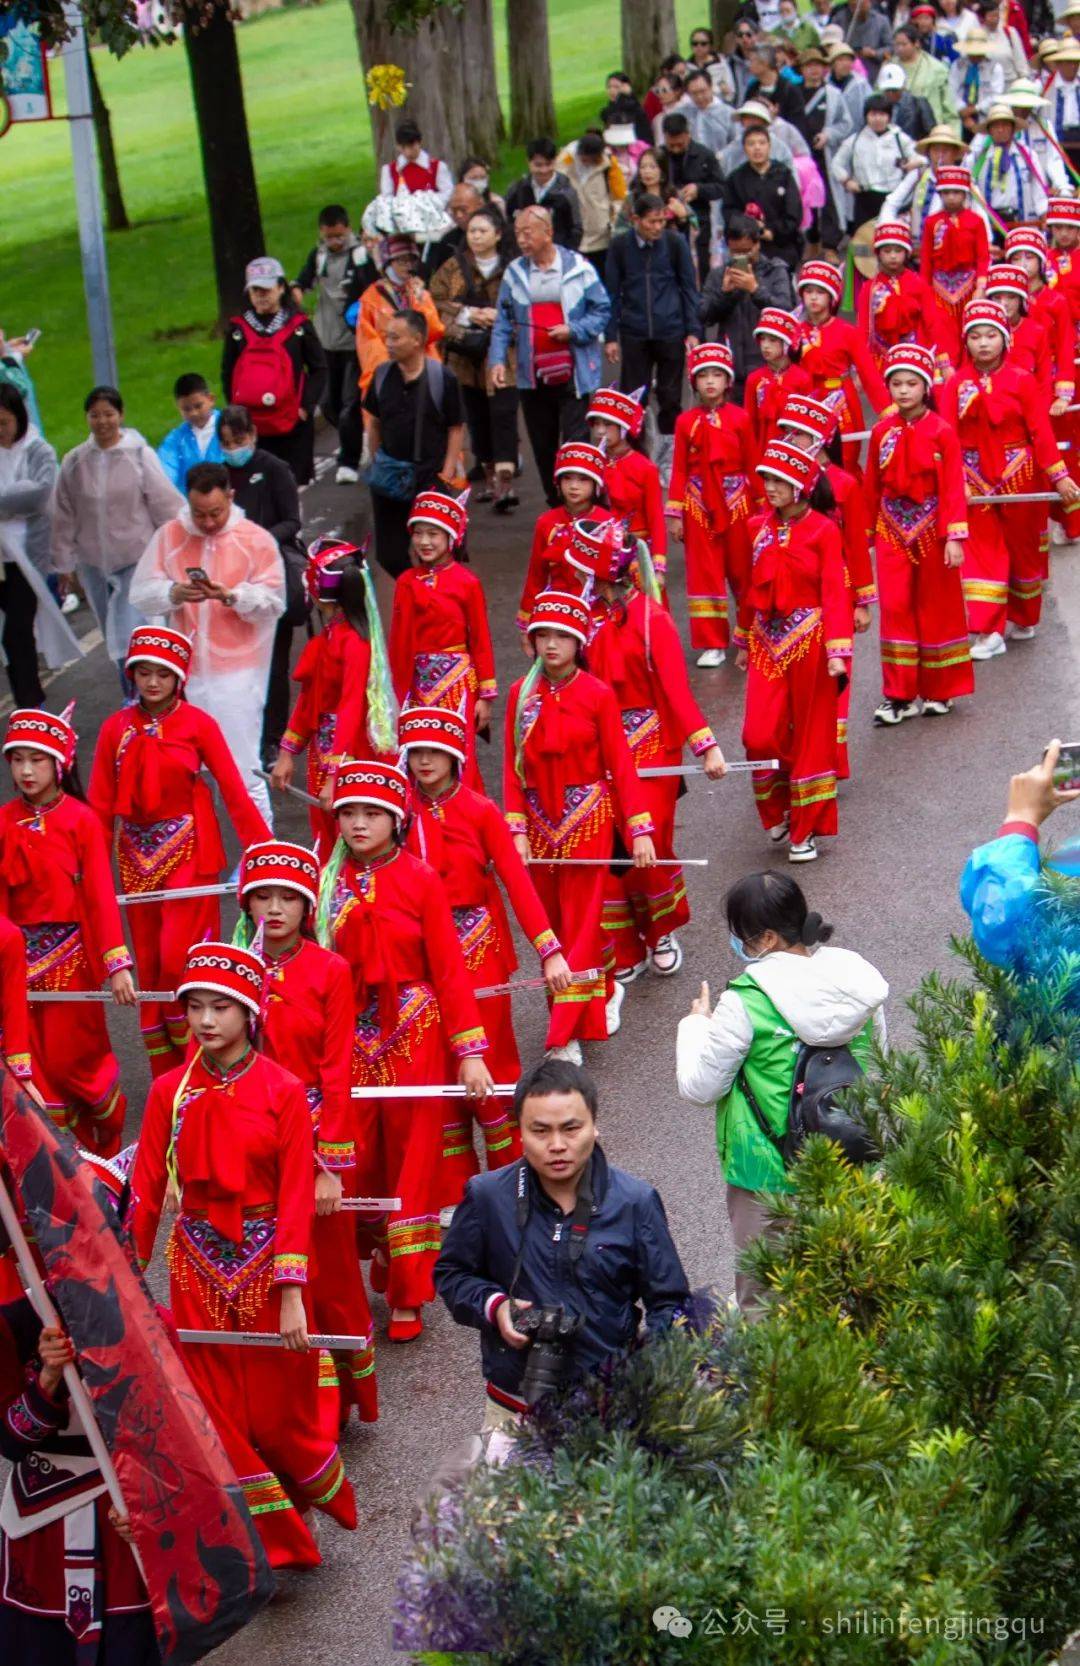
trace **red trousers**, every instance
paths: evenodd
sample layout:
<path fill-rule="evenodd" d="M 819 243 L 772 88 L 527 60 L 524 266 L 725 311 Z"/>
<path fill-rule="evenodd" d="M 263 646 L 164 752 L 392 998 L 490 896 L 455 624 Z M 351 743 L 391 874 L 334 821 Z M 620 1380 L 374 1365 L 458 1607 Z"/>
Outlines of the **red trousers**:
<path fill-rule="evenodd" d="M 607 1039 L 605 1004 L 614 987 L 612 947 L 603 925 L 604 892 L 609 869 L 605 866 L 586 867 L 534 866 L 530 871 L 553 931 L 562 945 L 564 955 L 572 972 L 596 969 L 601 975 L 588 983 L 573 983 L 567 991 L 554 995 L 546 1041 L 547 1047 L 564 1046 L 573 1039 L 581 1041 Z M 597 836 L 581 842 L 568 856 L 611 858 L 612 834 L 610 825 Z"/>
<path fill-rule="evenodd" d="M 56 1125 L 71 1131 L 82 1146 L 107 1158 L 119 1153 L 127 1102 L 119 1084 L 119 1065 L 112 1051 L 102 1003 L 75 1004 L 44 1002 L 29 1006 L 32 1076 Z M 90 968 L 78 925 L 23 926 L 27 946 L 28 986 L 31 992 L 97 990 L 99 985 Z"/>
<path fill-rule="evenodd" d="M 510 1102 L 506 1096 L 491 1096 L 470 1110 L 469 1102 L 458 1099 L 445 1101 L 443 1125 L 442 1204 L 450 1207 L 461 1201 L 466 1181 L 479 1170 L 473 1139 L 473 1122 L 482 1130 L 488 1170 L 516 1161 L 521 1155 L 520 1133 L 510 1114 Z M 472 988 L 477 989 L 507 981 L 511 974 L 511 961 L 499 939 L 499 928 L 487 907 L 452 910 Z M 517 1082 L 520 1072 L 520 1059 L 513 1028 L 511 996 L 483 997 L 478 1004 L 488 1041 L 487 1066 L 495 1082 Z"/>
<path fill-rule="evenodd" d="M 835 680 L 828 675 L 824 643 L 819 634 L 801 656 L 789 661 L 782 673 L 756 655 L 752 636 L 742 739 L 748 759 L 777 757 L 780 767 L 775 771 L 753 771 L 755 798 L 762 825 L 767 829 L 778 825 L 789 815 L 791 842 L 802 843 L 811 835 L 831 835 L 837 833 L 836 768 L 837 694 Z"/>
<path fill-rule="evenodd" d="M 688 484 L 688 505 L 683 515 L 686 579 L 691 645 L 695 650 L 726 649 L 729 643 L 729 610 L 727 593 L 729 584 L 737 599 L 741 594 L 749 568 L 751 549 L 746 516 L 735 519 L 724 532 L 714 531 L 701 494 L 700 482 L 693 477 Z"/>
<path fill-rule="evenodd" d="M 184 969 L 189 948 L 197 942 L 220 938 L 220 906 L 217 897 L 183 899 L 167 903 L 132 904 L 125 910 L 141 989 L 175 989 Z M 183 1063 L 189 1037 L 188 1025 L 179 1003 L 147 1003 L 140 1006 L 140 1031 L 154 1078 Z M 218 875 L 190 873 L 178 869 L 170 878 L 171 886 L 182 887 L 214 883 Z"/>
<path fill-rule="evenodd" d="M 627 869 L 607 873 L 603 911 L 603 927 L 614 946 L 616 971 L 629 970 L 644 961 L 647 950 L 655 949 L 661 937 L 689 924 L 690 913 L 682 870 L 678 868 Z M 679 784 L 678 777 L 643 780 L 640 787 L 654 827 L 653 837 L 657 858 L 674 858 L 674 823 Z M 679 755 L 658 750 L 647 757 L 634 756 L 638 767 L 679 762 Z"/>
<path fill-rule="evenodd" d="M 356 1528 L 356 1502 L 335 1441 L 327 1438 L 319 1407 L 319 1355 L 313 1350 L 299 1354 L 279 1348 L 251 1348 L 180 1345 L 189 1376 L 203 1400 L 239 1480 L 272 1567 L 313 1567 L 322 1562 L 318 1547 L 300 1512 L 319 1508 L 347 1528 Z M 241 1315 L 214 1299 L 204 1271 L 186 1252 L 182 1217 L 168 1245 L 173 1318 L 178 1328 L 278 1331 L 280 1324 L 280 1288 L 272 1286 Z"/>
<path fill-rule="evenodd" d="M 333 1355 L 339 1402 L 338 1426 L 347 1420 L 351 1406 L 355 1404 L 361 1422 L 376 1422 L 379 1415 L 371 1313 L 359 1263 L 354 1216 L 348 1211 L 314 1218 L 312 1229 L 313 1269 L 310 1293 L 316 1329 L 323 1333 L 367 1336 L 366 1348 Z M 342 1175 L 346 1195 L 359 1195 L 353 1183 L 354 1169 Z"/>
<path fill-rule="evenodd" d="M 879 534 L 877 538 L 877 572 L 881 611 L 880 640 L 884 697 L 909 702 L 918 697 L 943 702 L 974 692 L 961 569 L 946 567 L 942 542 L 913 560 L 905 546 Z"/>

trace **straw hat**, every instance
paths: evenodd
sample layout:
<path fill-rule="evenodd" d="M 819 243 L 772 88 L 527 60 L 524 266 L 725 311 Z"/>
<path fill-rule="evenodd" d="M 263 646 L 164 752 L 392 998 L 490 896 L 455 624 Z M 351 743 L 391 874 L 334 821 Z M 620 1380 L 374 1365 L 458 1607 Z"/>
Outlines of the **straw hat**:
<path fill-rule="evenodd" d="M 1080 63 L 1080 42 L 1073 37 L 1066 41 L 1056 43 L 1056 48 L 1049 60 L 1055 70 L 1060 63 Z"/>
<path fill-rule="evenodd" d="M 1003 101 L 1013 109 L 1030 111 L 1048 107 L 1049 101 L 1043 97 L 1038 85 L 1028 77 L 1016 80 L 1007 88 Z"/>
<path fill-rule="evenodd" d="M 748 117 L 763 125 L 771 125 L 773 121 L 773 114 L 767 105 L 751 99 L 738 108 L 735 113 L 737 117 Z"/>
<path fill-rule="evenodd" d="M 922 154 L 928 154 L 930 149 L 935 146 L 950 146 L 960 153 L 966 152 L 968 142 L 959 136 L 954 129 L 946 124 L 936 124 L 926 137 L 916 143 L 915 150 Z"/>
<path fill-rule="evenodd" d="M 1044 65 L 1055 57 L 1058 52 L 1065 43 L 1057 37 L 1044 37 L 1037 45 L 1035 55 L 1040 64 Z"/>
<path fill-rule="evenodd" d="M 964 37 L 961 43 L 963 55 L 969 58 L 976 57 L 986 57 L 989 52 L 989 41 L 986 32 L 980 28 L 972 27 Z"/>
<path fill-rule="evenodd" d="M 990 127 L 997 122 L 1002 121 L 1010 123 L 1015 127 L 1018 123 L 1018 118 L 1015 110 L 1009 104 L 998 102 L 990 106 L 985 119 L 981 125 L 981 131 L 988 132 Z"/>
<path fill-rule="evenodd" d="M 827 43 L 826 52 L 827 61 L 831 65 L 841 58 L 850 57 L 854 59 L 857 55 L 854 48 L 844 40 L 837 40 Z"/>

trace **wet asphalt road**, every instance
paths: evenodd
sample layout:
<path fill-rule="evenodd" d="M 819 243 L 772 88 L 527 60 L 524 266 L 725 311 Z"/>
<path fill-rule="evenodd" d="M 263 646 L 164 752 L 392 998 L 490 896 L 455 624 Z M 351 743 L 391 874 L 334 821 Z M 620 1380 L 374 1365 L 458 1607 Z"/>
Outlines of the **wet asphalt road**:
<path fill-rule="evenodd" d="M 1007 776 L 1037 758 L 1048 737 L 1080 738 L 1076 669 L 1080 608 L 1080 544 L 1054 554 L 1052 584 L 1040 637 L 977 669 L 978 692 L 948 719 L 919 719 L 895 731 L 873 730 L 869 720 L 879 695 L 875 632 L 857 642 L 850 727 L 853 779 L 841 788 L 840 833 L 799 876 L 813 907 L 836 925 L 836 942 L 862 952 L 882 969 L 891 986 L 889 1017 L 894 1045 L 911 1036 L 905 1001 L 924 973 L 950 965 L 949 935 L 964 929 L 955 884 L 969 849 L 994 832 L 1002 817 Z M 476 1430 L 483 1410 L 477 1340 L 434 1307 L 421 1341 L 403 1349 L 384 1344 L 377 1356 L 382 1418 L 373 1428 L 350 1424 L 343 1451 L 358 1500 L 361 1526 L 350 1536 L 328 1522 L 322 1528 L 323 1567 L 285 1580 L 281 1598 L 248 1629 L 212 1657 L 223 1666 L 295 1666 L 306 1658 L 348 1666 L 382 1666 L 395 1659 L 389 1637 L 397 1571 L 405 1548 L 412 1502 L 441 1454 Z M 710 858 L 710 868 L 687 872 L 694 921 L 684 935 L 685 966 L 675 979 L 642 978 L 628 993 L 619 1037 L 585 1051 L 600 1086 L 602 1139 L 610 1158 L 659 1186 L 692 1284 L 732 1285 L 732 1262 L 709 1115 L 680 1102 L 674 1088 L 674 1029 L 703 977 L 716 993 L 735 971 L 721 905 L 725 887 L 741 874 L 780 860 L 763 839 L 746 777 L 710 787 L 696 780 L 680 805 L 679 853 Z M 484 504 L 473 507 L 472 558 L 486 585 L 503 691 L 524 667 L 513 621 L 534 518 L 542 505 L 529 461 L 517 515 L 501 521 Z M 56 709 L 75 697 L 85 780 L 97 726 L 114 704 L 115 681 L 101 648 L 57 679 L 48 698 Z M 692 673 L 695 690 L 727 754 L 738 758 L 744 681 L 731 663 L 718 671 Z M 307 531 L 358 534 L 366 521 L 361 489 L 320 482 L 304 494 Z M 109 1020 L 129 1096 L 127 1138 L 136 1136 L 149 1079 L 133 1017 L 113 1012 Z M 522 1058 L 538 1057 L 545 1027 L 542 995 L 526 996 L 516 1002 Z M 281 836 L 307 838 L 304 807 L 286 801 L 276 816 Z M 498 796 L 502 714 L 481 767 Z M 678 550 L 672 560 L 673 607 L 684 632 L 687 618 Z M 385 1328 L 385 1306 L 373 1299 L 377 1334 Z M 165 1293 L 159 1257 L 154 1284 Z"/>

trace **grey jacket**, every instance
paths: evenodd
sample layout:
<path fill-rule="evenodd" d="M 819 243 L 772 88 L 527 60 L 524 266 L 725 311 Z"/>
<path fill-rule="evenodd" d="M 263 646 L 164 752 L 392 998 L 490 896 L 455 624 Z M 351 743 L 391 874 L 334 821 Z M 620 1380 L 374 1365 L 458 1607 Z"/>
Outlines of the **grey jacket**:
<path fill-rule="evenodd" d="M 724 292 L 722 286 L 726 265 L 713 268 L 700 296 L 700 314 L 703 339 L 709 331 L 709 325 L 716 325 L 715 335 L 719 339 L 726 339 L 732 350 L 735 368 L 734 395 L 739 398 L 747 375 L 763 363 L 758 343 L 753 333 L 764 307 L 775 307 L 791 311 L 795 303 L 791 272 L 783 260 L 763 253 L 754 269 L 759 286 L 753 295 L 738 291 Z"/>
<path fill-rule="evenodd" d="M 26 435 L 12 446 L 0 464 L 0 557 L 7 562 L 16 559 L 10 548 L 11 539 L 19 541 L 28 557 L 43 575 L 51 572 L 49 504 L 58 469 L 55 451 L 32 426 Z"/>

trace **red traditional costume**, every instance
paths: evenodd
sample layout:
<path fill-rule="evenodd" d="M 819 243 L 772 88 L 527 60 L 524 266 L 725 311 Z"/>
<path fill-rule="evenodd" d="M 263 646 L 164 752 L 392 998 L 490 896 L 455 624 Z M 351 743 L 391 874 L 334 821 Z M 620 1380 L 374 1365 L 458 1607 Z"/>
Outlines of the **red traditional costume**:
<path fill-rule="evenodd" d="M 856 327 L 833 315 L 820 327 L 804 320 L 801 344 L 800 365 L 811 379 L 814 396 L 825 401 L 836 411 L 841 437 L 863 427 L 862 407 L 852 374 L 857 373 L 863 392 L 876 411 L 882 410 L 888 402 L 886 390 L 865 339 Z M 840 305 L 842 280 L 838 269 L 823 261 L 810 261 L 800 269 L 796 287 L 799 292 L 811 285 L 825 289 L 833 297 L 835 306 Z M 845 465 L 858 476 L 858 442 L 845 442 Z"/>
<path fill-rule="evenodd" d="M 1069 337 L 1067 347 L 1062 341 L 1060 322 L 1056 321 L 1053 330 L 1057 368 L 1055 397 L 1074 404 L 1077 381 L 1076 359 L 1080 359 L 1080 248 L 1069 250 L 1046 247 L 1045 236 L 1033 227 L 1017 227 L 1011 229 L 1006 241 L 1007 256 L 1018 246 L 1032 248 L 1042 259 L 1046 286 L 1036 299 L 1036 307 L 1052 306 L 1058 314 L 1067 312 Z M 1050 197 L 1045 222 L 1048 234 L 1055 224 L 1080 228 L 1080 202 L 1072 198 Z M 1080 413 L 1073 412 L 1053 419 L 1056 437 L 1075 449 L 1080 443 Z M 1042 236 L 1042 248 L 1035 240 Z"/>
<path fill-rule="evenodd" d="M 541 960 L 561 950 L 527 869 L 521 859 L 498 806 L 491 800 L 456 781 L 440 797 L 432 798 L 415 786 L 408 848 L 441 876 L 472 989 L 507 982 L 517 965 L 511 931 L 499 887 L 500 880 L 520 926 Z M 451 711 L 428 707 L 404 713 L 400 723 L 400 744 L 406 754 L 411 747 L 433 747 L 463 763 L 465 744 L 463 720 Z M 487 1064 L 496 1082 L 517 1082 L 521 1062 L 513 1030 L 511 996 L 503 994 L 477 1000 L 489 1044 Z M 454 1100 L 444 1121 L 443 1188 L 446 1204 L 459 1202 L 467 1179 L 478 1171 L 469 1117 L 453 1115 Z M 477 1109 L 489 1169 L 514 1161 L 521 1155 L 520 1135 L 504 1097 L 490 1096 Z"/>
<path fill-rule="evenodd" d="M 1059 455 L 1044 400 L 1030 376 L 1006 359 L 992 375 L 979 374 L 968 360 L 945 385 L 940 394 L 940 414 L 960 439 L 968 496 L 1030 493 L 1041 489 L 1043 476 L 1055 483 L 1069 473 Z M 1003 633 L 1007 618 L 1020 627 L 1037 626 L 1041 612 L 1043 586 L 1047 575 L 1046 504 L 972 505 L 968 514 L 969 536 L 963 579 L 969 630 L 978 634 Z M 1007 348 L 1010 334 L 1003 310 L 992 302 L 979 302 L 968 308 L 964 330 L 985 322 L 999 329 Z"/>
<path fill-rule="evenodd" d="M 309 793 L 317 798 L 343 757 L 392 751 L 395 741 L 394 725 L 396 715 L 388 677 L 380 616 L 369 570 L 358 547 L 329 537 L 312 544 L 304 582 L 312 603 L 334 603 L 341 592 L 346 566 L 353 561 L 364 578 L 369 637 L 362 636 L 350 620 L 340 613 L 309 639 L 291 676 L 302 687 L 281 742 L 281 749 L 295 755 L 307 749 L 307 783 Z M 308 815 L 319 858 L 326 862 L 337 838 L 336 822 L 330 813 L 311 805 Z"/>
<path fill-rule="evenodd" d="M 525 635 L 537 596 L 545 589 L 574 590 L 578 577 L 565 561 L 565 549 L 574 518 L 566 507 L 559 506 L 545 510 L 538 518 L 535 525 L 527 570 L 517 615 L 518 629 Z M 598 492 L 604 487 L 606 459 L 600 448 L 578 441 L 565 443 L 556 454 L 554 477 L 557 482 L 562 474 L 573 473 L 584 475 L 593 482 Z M 595 505 L 588 511 L 590 518 L 599 519 L 612 515 L 610 510 Z"/>
<path fill-rule="evenodd" d="M 880 271 L 863 286 L 859 294 L 856 318 L 857 328 L 867 342 L 879 374 L 883 371 L 886 355 L 892 346 L 915 342 L 939 354 L 942 374 L 947 374 L 952 365 L 947 346 L 938 342 L 937 307 L 933 291 L 925 278 L 908 266 L 895 273 Z M 902 247 L 910 254 L 912 247 L 911 231 L 905 224 L 883 223 L 876 226 L 873 242 L 874 250 L 892 246 Z"/>
<path fill-rule="evenodd" d="M 986 274 L 990 264 L 989 240 L 985 220 L 969 206 L 953 214 L 942 209 L 926 218 L 921 239 L 920 263 L 921 275 L 933 293 L 937 314 L 936 334 L 938 341 L 955 366 L 959 361 L 962 351 L 961 324 L 965 308 L 974 297 L 978 280 Z M 938 190 L 971 191 L 971 175 L 965 166 L 938 168 L 936 181 Z"/>
<path fill-rule="evenodd" d="M 118 821 L 116 849 L 121 890 L 132 893 L 202 886 L 219 880 L 226 860 L 212 792 L 201 772 L 205 770 L 215 781 L 241 846 L 267 837 L 270 832 L 240 775 L 217 721 L 202 709 L 189 705 L 180 693 L 190 660 L 190 644 L 180 633 L 160 627 L 142 625 L 132 635 L 125 665 L 150 662 L 173 672 L 180 679 L 176 698 L 167 710 L 152 716 L 137 703 L 113 712 L 101 726 L 89 783 L 88 801 L 101 820 L 110 847 Z M 128 914 L 140 984 L 147 989 L 174 989 L 191 943 L 220 933 L 220 907 L 216 896 L 132 905 Z M 189 1038 L 186 1020 L 177 1004 L 143 1003 L 139 1024 L 154 1076 L 180 1064 Z"/>
<path fill-rule="evenodd" d="M 352 1057 L 352 1087 L 433 1086 L 447 1081 L 451 1061 L 487 1053 L 488 1047 L 443 885 L 434 869 L 398 847 L 369 864 L 351 857 L 341 841 L 322 878 L 319 909 L 320 938 L 346 958 L 352 971 L 356 1012 Z M 357 1182 L 361 1195 L 394 1195 L 402 1206 L 368 1236 L 388 1261 L 387 1299 L 392 1308 L 414 1309 L 434 1298 L 432 1271 L 439 1247 L 439 1215 L 444 1190 L 442 1173 L 444 1105 L 437 1097 L 412 1100 L 367 1098 L 354 1101 L 357 1133 Z M 353 803 L 371 804 L 403 819 L 408 797 L 407 778 L 394 766 L 349 759 L 337 770 L 334 809 Z"/>
<path fill-rule="evenodd" d="M 0 807 L 0 908 L 22 932 L 26 947 L 28 985 L 32 992 L 98 990 L 104 977 L 130 968 L 133 963 L 125 945 L 104 834 L 92 809 L 62 791 L 50 804 L 34 807 L 20 797 Z M 126 1106 L 101 1004 L 43 1002 L 34 1006 L 29 1020 L 33 1078 L 55 1123 L 71 1130 L 85 1147 L 109 1157 L 119 1150 Z M 10 717 L 3 750 L 30 749 L 48 754 L 65 771 L 74 760 L 76 737 L 67 721 L 40 710 L 19 710 Z"/>
<path fill-rule="evenodd" d="M 627 600 L 609 604 L 597 598 L 592 607 L 597 626 L 588 644 L 591 673 L 609 686 L 616 697 L 635 768 L 679 764 L 685 744 L 699 757 L 717 742 L 691 690 L 678 631 L 668 612 L 649 597 L 635 590 Z M 617 974 L 642 968 L 649 950 L 690 921 L 690 913 L 682 870 L 658 867 L 647 869 L 628 868 L 607 877 L 603 914 L 604 933 L 614 942 Z M 615 582 L 625 572 L 628 554 L 591 523 L 579 523 L 570 554 L 581 570 L 595 579 Z M 674 823 L 679 777 L 639 780 L 639 795 L 651 819 L 657 858 L 674 859 Z"/>
<path fill-rule="evenodd" d="M 352 976 L 342 957 L 303 937 L 295 947 L 274 958 L 264 943 L 262 954 L 266 968 L 266 1010 L 263 1031 L 263 1052 L 302 1082 L 310 1112 L 315 1143 L 315 1167 L 339 1175 L 346 1195 L 356 1195 L 355 1115 L 349 1093 L 354 1020 Z M 348 1212 L 314 1216 L 312 1235 L 314 1259 L 309 1287 L 316 1328 L 321 1332 L 369 1337 L 368 1347 L 334 1357 L 342 1423 L 355 1403 L 361 1421 L 373 1422 L 378 1416 L 371 1314 L 358 1260 L 354 1219 Z M 318 895 L 319 867 L 314 855 L 302 847 L 276 840 L 250 846 L 243 857 L 239 885 L 240 900 L 256 889 L 273 886 L 295 891 L 307 900 L 313 917 Z"/>
<path fill-rule="evenodd" d="M 993 264 L 987 274 L 984 294 L 986 299 L 1004 303 L 1005 296 L 1014 296 L 1021 304 L 1021 313 L 1017 322 L 1010 321 L 1011 339 L 1009 349 L 1009 361 L 1033 377 L 1048 408 L 1054 397 L 1055 364 L 1053 344 L 1050 331 L 1044 317 L 1034 312 L 1030 302 L 1030 288 L 1027 273 L 1018 266 L 1011 264 Z"/>
<path fill-rule="evenodd" d="M 435 705 L 463 710 L 469 731 L 469 753 L 465 768 L 466 784 L 481 786 L 476 760 L 474 715 L 476 699 L 493 700 L 497 694 L 495 664 L 483 587 L 475 571 L 456 562 L 451 553 L 440 565 L 415 567 L 401 575 L 395 587 L 389 649 L 394 690 L 401 705 Z M 465 534 L 465 511 L 457 500 L 436 492 L 424 492 L 415 500 L 408 525 L 424 522 L 437 525 L 450 537 L 452 550 Z"/>
<path fill-rule="evenodd" d="M 749 558 L 750 473 L 753 466 L 750 420 L 741 407 L 722 404 L 710 410 L 700 406 L 681 412 L 676 421 L 667 513 L 682 516 L 691 646 L 696 649 L 726 649 L 729 637 L 727 588 L 729 583 L 737 599 L 745 584 Z M 706 368 L 720 369 L 732 382 L 734 371 L 729 347 L 721 343 L 705 343 L 688 352 L 688 373 L 693 388 L 695 375 Z"/>
<path fill-rule="evenodd" d="M 839 531 L 832 519 L 809 509 L 785 521 L 772 511 L 762 519 L 754 541 L 750 582 L 739 612 L 738 645 L 748 650 L 749 662 L 743 740 L 748 758 L 777 758 L 779 769 L 754 771 L 755 800 L 763 826 L 769 830 L 789 821 L 791 845 L 803 845 L 813 836 L 837 832 L 836 775 L 836 687 L 826 668 L 829 657 L 851 657 L 850 614 Z M 811 490 L 819 471 L 809 454 L 783 442 L 772 442 L 757 472 L 775 473 L 804 494 Z"/>
<path fill-rule="evenodd" d="M 654 831 L 641 784 L 637 778 L 615 697 L 606 683 L 579 669 L 557 684 L 536 668 L 514 684 L 508 704 L 504 761 L 504 799 L 506 819 L 512 833 L 526 835 L 534 863 L 533 876 L 539 896 L 572 971 L 596 970 L 600 976 L 555 995 L 547 1037 L 548 1047 L 607 1037 L 605 1002 L 614 990 L 613 956 L 602 918 L 607 867 L 554 866 L 567 857 L 610 858 L 617 824 L 628 847 L 634 837 Z M 589 608 L 578 596 L 550 591 L 539 598 L 529 630 L 551 629 L 571 634 L 584 646 L 590 629 Z"/>
<path fill-rule="evenodd" d="M 144 1267 L 151 1258 L 168 1183 L 178 1191 L 181 1205 L 167 1246 L 172 1312 L 178 1328 L 279 1332 L 281 1286 L 307 1286 L 313 1212 L 312 1180 L 314 1153 L 311 1119 L 303 1087 L 293 1075 L 254 1050 L 225 1070 L 199 1048 L 188 1064 L 155 1080 L 147 1102 L 132 1179 L 134 1244 Z M 336 1445 L 322 1430 L 318 1413 L 319 1357 L 316 1351 L 181 1345 L 185 1365 L 222 1439 L 273 1567 L 311 1567 L 322 1558 L 301 1513 L 315 1507 L 350 1528 L 356 1525 L 355 1501 Z M 237 947 L 205 942 L 192 948 L 179 989 L 223 992 L 257 1016 L 263 996 L 264 969 L 257 957 Z"/>
<path fill-rule="evenodd" d="M 620 457 L 606 459 L 604 483 L 609 503 L 614 513 L 625 521 L 632 536 L 643 538 L 648 545 L 657 574 L 663 584 L 667 561 L 667 534 L 662 486 L 657 466 L 643 453 L 631 449 Z M 640 436 L 646 410 L 638 397 L 611 387 L 603 387 L 593 393 L 587 412 L 587 421 L 600 420 L 620 426 L 631 440 Z"/>
<path fill-rule="evenodd" d="M 884 698 L 909 704 L 917 698 L 944 703 L 974 690 L 960 569 L 945 565 L 944 542 L 968 538 L 968 524 L 960 444 L 948 420 L 929 409 L 912 422 L 895 413 L 879 420 L 872 430 L 867 459 L 866 494 L 871 509 L 881 604 L 880 639 Z M 918 374 L 931 389 L 935 365 L 929 351 L 897 347 L 889 356 L 886 371 Z"/>
<path fill-rule="evenodd" d="M 7 1067 L 19 1080 L 26 1081 L 31 1077 L 30 1027 L 27 994 L 27 967 L 26 946 L 22 932 L 11 920 L 0 914 L 0 1049 Z"/>
<path fill-rule="evenodd" d="M 13 1465 L 0 1511 L 0 1657 L 7 1666 L 78 1666 L 101 1659 L 123 1666 L 156 1666 L 160 1659 L 147 1593 L 132 1551 L 111 1524 L 105 1484 L 62 1384 L 52 1397 L 43 1390 L 35 1357 L 41 1325 L 28 1299 L 20 1297 L 0 1307 L 0 1454 Z"/>

